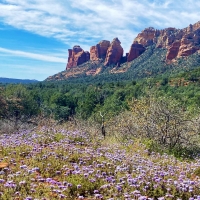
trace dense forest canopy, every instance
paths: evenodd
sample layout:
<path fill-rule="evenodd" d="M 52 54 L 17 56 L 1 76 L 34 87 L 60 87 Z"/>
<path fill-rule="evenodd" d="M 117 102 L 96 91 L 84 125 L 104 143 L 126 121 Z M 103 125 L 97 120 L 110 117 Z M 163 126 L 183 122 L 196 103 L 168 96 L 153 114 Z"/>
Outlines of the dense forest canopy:
<path fill-rule="evenodd" d="M 200 81 L 200 68 L 197 68 L 188 72 L 182 72 L 172 75 L 165 74 L 152 78 L 152 77 L 140 79 L 121 81 L 120 74 L 115 74 L 114 76 L 104 75 L 93 77 L 75 79 L 66 81 L 48 82 L 41 82 L 33 84 L 24 85 L 20 84 L 0 84 L 1 88 L 0 92 L 1 98 L 1 102 L 8 106 L 1 106 L 1 112 L 5 114 L 2 110 L 7 108 L 7 112 L 13 111 L 13 106 L 17 109 L 19 113 L 28 114 L 31 116 L 36 115 L 40 115 L 44 112 L 57 120 L 68 120 L 70 116 L 77 116 L 81 118 L 86 119 L 93 117 L 100 111 L 103 112 L 107 112 L 107 117 L 116 115 L 123 110 L 129 109 L 128 103 L 134 99 L 139 99 L 148 95 L 151 95 L 157 97 L 161 96 L 170 97 L 181 103 L 185 109 L 195 110 L 195 108 L 200 106 L 200 87 L 199 89 Z"/>

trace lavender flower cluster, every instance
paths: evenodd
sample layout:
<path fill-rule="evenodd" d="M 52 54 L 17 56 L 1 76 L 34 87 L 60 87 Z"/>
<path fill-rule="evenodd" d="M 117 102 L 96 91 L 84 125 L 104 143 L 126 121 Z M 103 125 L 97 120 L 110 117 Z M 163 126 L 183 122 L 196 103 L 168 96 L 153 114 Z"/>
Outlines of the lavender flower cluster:
<path fill-rule="evenodd" d="M 158 200 L 171 199 L 179 199 L 200 200 L 200 178 L 196 172 L 200 169 L 200 160 L 186 161 L 180 161 L 166 154 L 162 155 L 153 152 L 150 156 L 144 145 L 131 142 L 125 145 L 112 142 L 105 142 L 103 138 L 97 137 L 94 142 L 89 135 L 78 131 L 57 130 L 44 127 L 39 131 L 33 132 L 27 130 L 11 135 L 0 135 L 0 199 L 30 200 L 65 199 L 108 199 L 112 200 L 119 199 L 129 200 L 134 199 L 143 200 L 160 199 Z M 7 167 L 1 167 L 1 163 L 8 163 Z"/>

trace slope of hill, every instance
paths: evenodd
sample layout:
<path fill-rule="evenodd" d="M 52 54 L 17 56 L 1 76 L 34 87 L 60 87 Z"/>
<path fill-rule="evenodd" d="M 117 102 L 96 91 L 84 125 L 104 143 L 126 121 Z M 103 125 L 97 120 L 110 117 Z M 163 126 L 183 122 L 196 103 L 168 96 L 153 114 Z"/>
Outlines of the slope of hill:
<path fill-rule="evenodd" d="M 182 58 L 178 58 L 176 62 L 168 63 L 165 62 L 165 58 L 167 50 L 163 48 L 157 48 L 153 45 L 149 46 L 145 52 L 137 58 L 130 62 L 126 62 L 119 67 L 113 66 L 103 66 L 103 59 L 95 62 L 89 61 L 78 66 L 58 73 L 54 75 L 47 78 L 46 81 L 52 81 L 69 80 L 82 81 L 84 78 L 84 81 L 89 82 L 116 80 L 117 81 L 138 79 L 141 78 L 154 77 L 158 75 L 172 74 L 177 73 L 183 71 L 188 71 L 194 69 L 200 65 L 200 56 L 199 51 L 189 56 Z"/>
<path fill-rule="evenodd" d="M 11 83 L 16 84 L 23 83 L 21 84 L 35 83 L 39 81 L 35 80 L 23 79 L 21 79 L 8 78 L 0 77 L 0 78 L 0 83 L 5 83 L 6 84 Z"/>
<path fill-rule="evenodd" d="M 199 66 L 200 60 L 200 22 L 198 22 L 193 25 L 190 25 L 184 29 L 168 28 L 161 30 L 157 30 L 151 27 L 144 29 L 134 40 L 128 53 L 123 57 L 123 49 L 118 38 L 114 38 L 112 42 L 104 40 L 100 41 L 97 45 L 91 47 L 89 52 L 84 50 L 78 45 L 74 46 L 73 49 L 69 49 L 69 54 L 67 66 L 65 71 L 59 73 L 49 77 L 45 80 L 49 81 L 62 80 L 77 78 L 86 78 L 88 76 L 98 76 L 103 74 L 107 76 L 111 79 L 115 79 L 116 75 L 112 74 L 120 74 L 116 77 L 119 77 L 126 80 L 149 77 L 165 73 L 173 73 L 177 71 L 186 71 Z"/>

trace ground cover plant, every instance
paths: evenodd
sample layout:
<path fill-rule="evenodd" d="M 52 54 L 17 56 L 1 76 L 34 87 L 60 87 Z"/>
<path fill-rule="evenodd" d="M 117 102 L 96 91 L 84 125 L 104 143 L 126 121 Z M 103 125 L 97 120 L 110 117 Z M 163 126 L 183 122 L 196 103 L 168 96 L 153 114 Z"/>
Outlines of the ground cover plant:
<path fill-rule="evenodd" d="M 129 199 L 191 199 L 200 199 L 200 141 L 200 120 L 199 109 L 200 101 L 199 80 L 200 68 L 186 73 L 175 74 L 171 77 L 166 75 L 155 78 L 149 78 L 141 80 L 133 80 L 125 82 L 116 82 L 108 81 L 104 83 L 96 82 L 90 84 L 59 82 L 45 82 L 29 85 L 1 85 L 0 90 L 0 199 L 7 200 L 11 199 L 16 200 L 34 200 L 75 199 L 83 199 L 87 200 L 98 199 L 122 200 Z"/>
<path fill-rule="evenodd" d="M 153 152 L 149 152 L 145 145 L 141 141 L 133 138 L 120 143 L 111 133 L 106 136 L 106 140 L 98 133 L 91 135 L 91 133 L 84 130 L 78 131 L 69 130 L 69 128 L 42 127 L 32 131 L 26 130 L 13 134 L 4 134 L 0 136 L 0 199 L 5 200 L 12 199 L 16 200 L 49 199 L 110 199 L 138 199 L 142 200 L 149 199 L 200 199 L 200 161 L 198 158 L 193 160 L 180 160 L 170 155 Z"/>

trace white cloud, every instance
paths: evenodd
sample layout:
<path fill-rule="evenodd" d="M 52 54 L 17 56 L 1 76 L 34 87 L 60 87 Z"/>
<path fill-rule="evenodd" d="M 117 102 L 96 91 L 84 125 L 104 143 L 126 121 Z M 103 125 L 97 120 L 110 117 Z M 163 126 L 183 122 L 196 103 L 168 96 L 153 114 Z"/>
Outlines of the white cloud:
<path fill-rule="evenodd" d="M 4 48 L 1 48 L 0 46 L 0 52 L 6 54 L 10 56 L 11 55 L 13 55 L 19 57 L 23 57 L 36 60 L 44 61 L 49 62 L 62 63 L 66 63 L 66 59 L 64 58 L 57 57 L 50 55 L 44 55 L 33 53 L 21 51 L 16 50 L 12 50 Z"/>
<path fill-rule="evenodd" d="M 104 39 L 111 40 L 115 37 L 118 37 L 121 41 L 125 51 L 128 51 L 129 47 L 137 33 L 147 27 L 151 26 L 160 29 L 171 27 L 183 28 L 198 21 L 199 17 L 200 3 L 195 0 L 130 0 L 83 0 L 79 1 L 69 0 L 3 0 L 4 3 L 0 3 L 0 19 L 3 23 L 8 24 L 14 27 L 25 30 L 47 37 L 52 37 L 62 41 L 71 46 L 75 44 L 79 44 L 82 46 L 88 47 L 93 45 L 100 40 Z"/>

